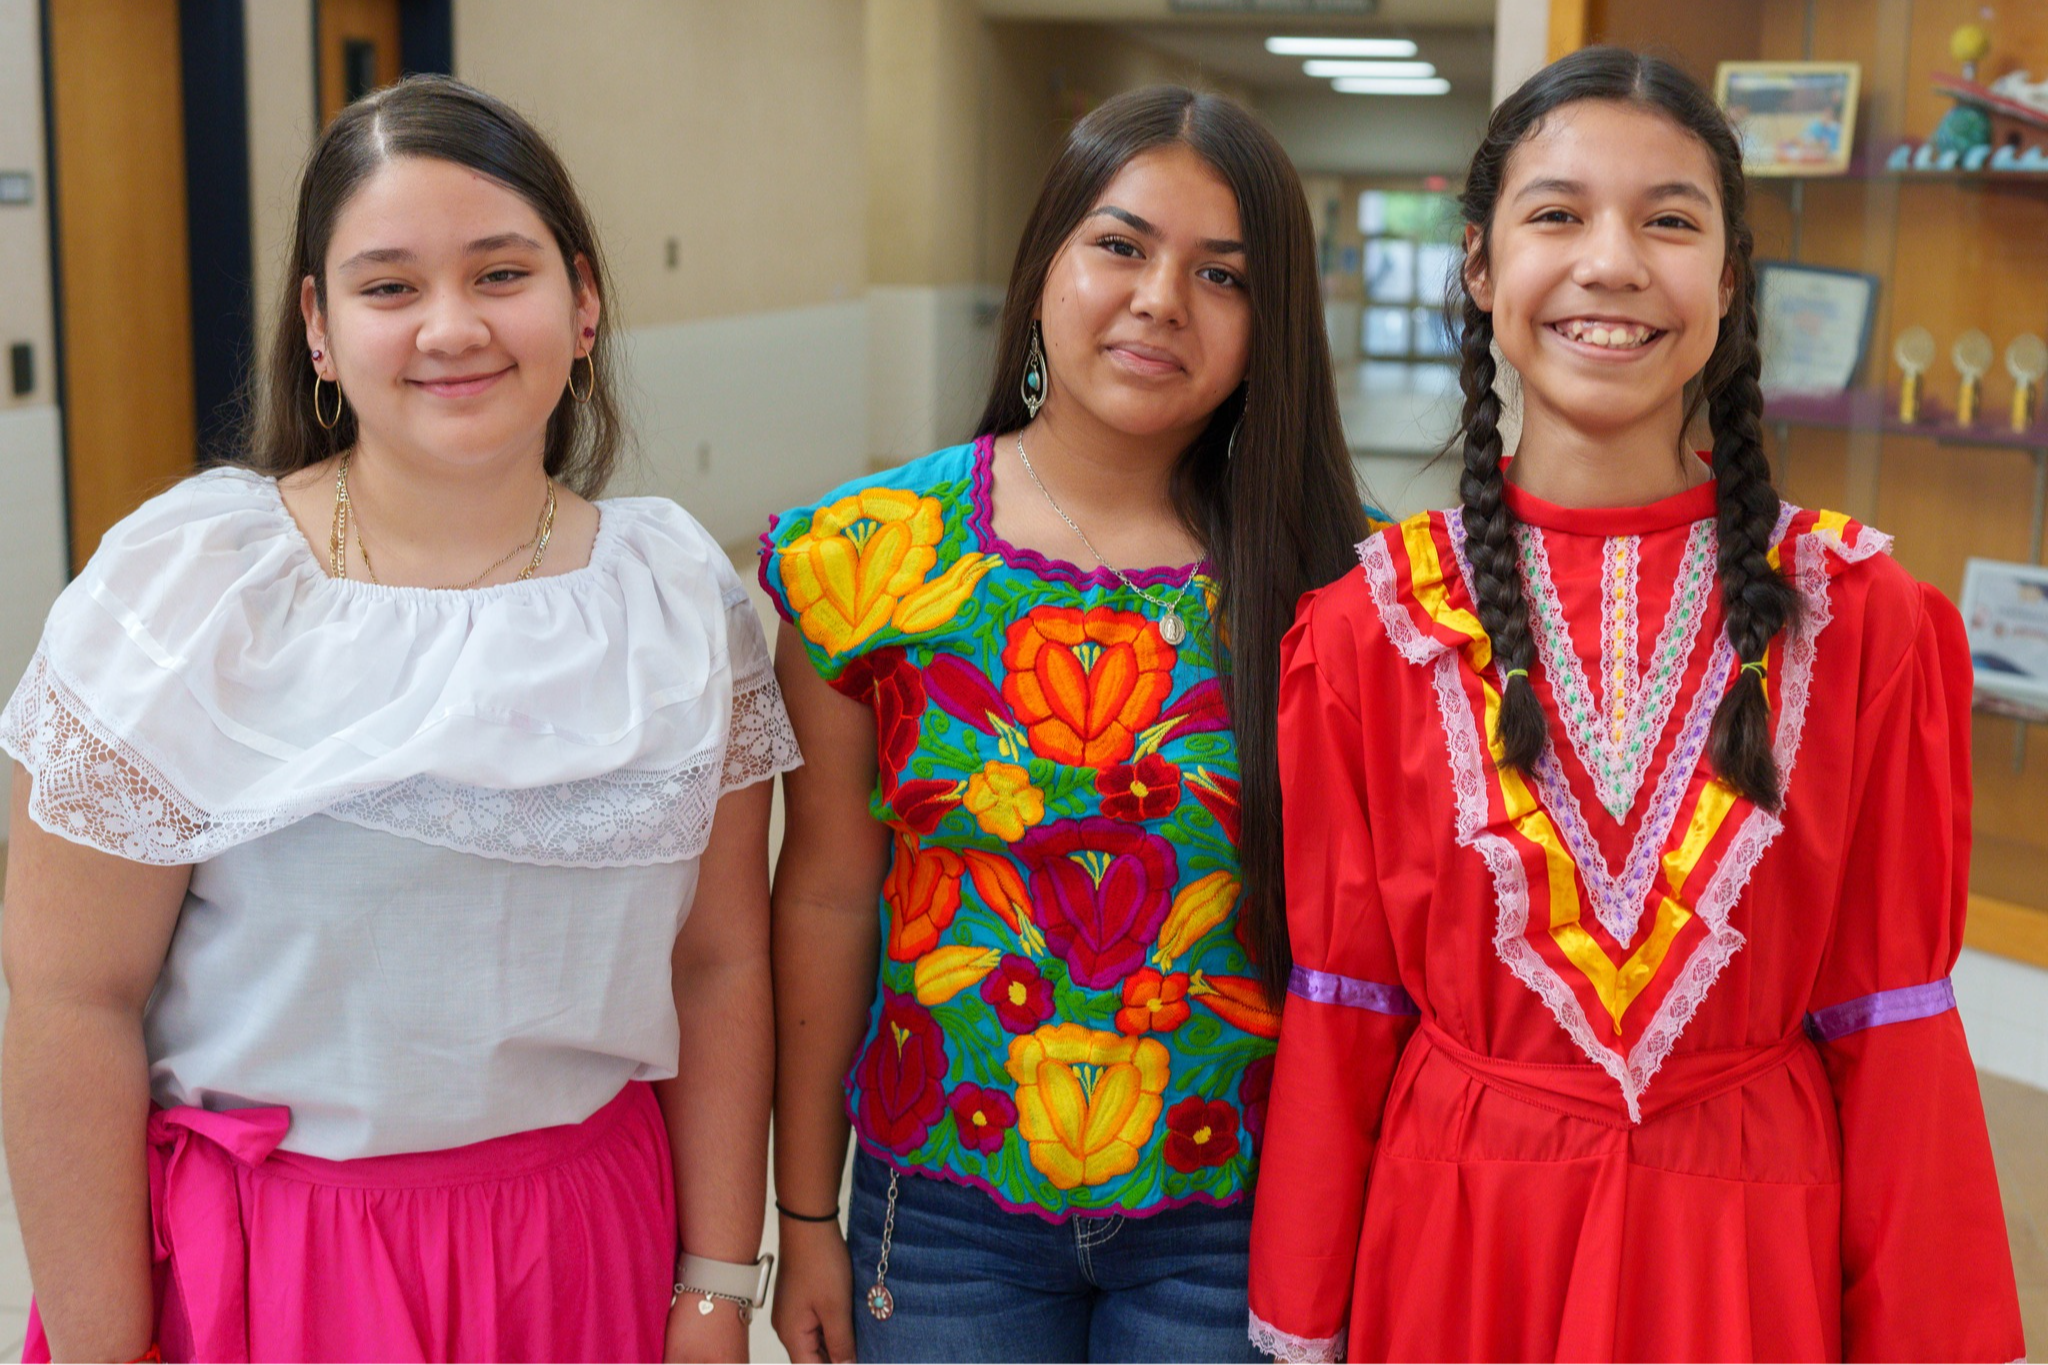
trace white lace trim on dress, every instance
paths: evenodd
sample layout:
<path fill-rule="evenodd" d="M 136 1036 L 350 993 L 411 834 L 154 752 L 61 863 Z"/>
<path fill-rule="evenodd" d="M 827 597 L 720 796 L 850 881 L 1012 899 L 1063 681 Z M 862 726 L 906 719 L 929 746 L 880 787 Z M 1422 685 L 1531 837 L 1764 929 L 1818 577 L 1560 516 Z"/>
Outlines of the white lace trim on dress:
<path fill-rule="evenodd" d="M 1292 1362 L 1338 1362 L 1344 1359 L 1348 1329 L 1341 1330 L 1333 1336 L 1322 1338 L 1305 1338 L 1288 1333 L 1264 1321 L 1254 1311 L 1249 1314 L 1249 1338 L 1254 1348 L 1276 1360 Z"/>
<path fill-rule="evenodd" d="M 1480 854 L 1494 882 L 1497 911 L 1494 947 L 1505 967 L 1544 1003 L 1581 1052 L 1617 1080 L 1632 1120 L 1641 1122 L 1641 1097 L 1730 958 L 1746 941 L 1729 921 L 1732 907 L 1783 823 L 1765 810 L 1752 810 L 1694 908 L 1710 932 L 1688 958 L 1645 1033 L 1626 1057 L 1601 1042 L 1575 992 L 1526 939 L 1530 903 L 1525 868 L 1511 843 L 1486 829 L 1489 812 L 1487 745 L 1460 678 L 1462 652 L 1446 651 L 1435 659 L 1432 678 L 1445 738 L 1457 817 L 1456 840 Z M 1786 575 L 1801 595 L 1805 612 L 1783 647 L 1783 696 L 1774 747 L 1783 789 L 1788 791 L 1802 737 L 1817 639 L 1832 616 L 1825 556 L 1830 551 L 1851 564 L 1889 550 L 1891 538 L 1863 527 L 1853 547 L 1832 531 L 1818 529 L 1800 536 L 1790 548 Z M 1394 595 L 1374 592 L 1384 626 L 1399 648 L 1399 632 L 1419 633 Z M 1444 514 L 1468 596 L 1471 582 L 1464 561 L 1464 530 L 1459 509 Z M 1785 505 L 1774 538 L 1781 544 L 1797 509 Z M 1695 708 L 1688 725 L 1712 715 Z M 1710 669 L 1732 663 L 1717 652 Z M 1582 880 L 1593 880 L 1582 862 Z M 1394 581 L 1390 562 L 1385 581 Z"/>

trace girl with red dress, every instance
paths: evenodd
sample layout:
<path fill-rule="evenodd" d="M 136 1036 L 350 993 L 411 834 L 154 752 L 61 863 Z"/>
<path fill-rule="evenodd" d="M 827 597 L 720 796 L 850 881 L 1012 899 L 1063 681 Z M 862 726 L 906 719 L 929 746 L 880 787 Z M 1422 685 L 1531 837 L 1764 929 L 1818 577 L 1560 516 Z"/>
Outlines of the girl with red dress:
<path fill-rule="evenodd" d="M 1463 193 L 1461 507 L 1416 517 L 1362 544 L 1360 570 L 1307 598 L 1284 647 L 1280 721 L 1291 964 L 1264 964 L 1289 987 L 1267 1123 L 1252 1255 L 1252 1338 L 1288 1359 L 2015 1359 L 2024 1351 L 2010 1256 L 1976 1080 L 1948 978 L 1962 940 L 1970 833 L 1970 662 L 1955 608 L 1897 567 L 1880 532 L 1779 500 L 1762 447 L 1755 289 L 1739 150 L 1723 115 L 1672 65 L 1612 48 L 1576 52 L 1537 75 L 1495 112 Z M 1512 465 L 1504 456 L 1495 349 L 1519 375 L 1524 421 Z M 1714 434 L 1705 458 L 1682 443 L 1701 406 Z"/>

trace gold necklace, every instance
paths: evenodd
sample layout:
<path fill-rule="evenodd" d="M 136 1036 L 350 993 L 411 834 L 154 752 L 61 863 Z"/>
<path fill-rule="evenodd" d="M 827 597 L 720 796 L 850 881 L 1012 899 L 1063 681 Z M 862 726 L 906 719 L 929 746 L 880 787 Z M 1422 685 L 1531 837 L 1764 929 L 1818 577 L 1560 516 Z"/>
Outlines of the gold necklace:
<path fill-rule="evenodd" d="M 545 501 L 533 535 L 516 545 L 476 576 L 464 583 L 438 589 L 458 591 L 474 588 L 514 556 L 530 545 L 534 546 L 531 559 L 515 581 L 524 581 L 534 576 L 540 566 L 551 537 L 557 513 L 557 500 L 553 480 L 548 478 Z M 347 540 L 352 506 L 347 483 L 349 456 L 345 455 L 338 462 L 335 500 L 330 542 L 330 574 L 336 578 L 347 579 Z M 356 541 L 370 582 L 381 585 L 359 524 L 356 529 Z"/>

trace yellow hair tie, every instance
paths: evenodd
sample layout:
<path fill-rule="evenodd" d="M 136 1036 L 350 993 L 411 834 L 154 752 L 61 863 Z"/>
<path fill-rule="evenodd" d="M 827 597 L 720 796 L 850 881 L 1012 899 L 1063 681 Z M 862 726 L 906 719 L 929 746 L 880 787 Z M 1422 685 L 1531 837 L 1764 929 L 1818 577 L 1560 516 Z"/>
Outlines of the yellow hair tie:
<path fill-rule="evenodd" d="M 1511 680 L 1518 675 L 1526 679 L 1529 675 L 1528 670 L 1524 668 L 1517 668 L 1506 671 L 1505 680 Z"/>
<path fill-rule="evenodd" d="M 1741 671 L 1745 672 L 1755 670 L 1760 679 L 1766 678 L 1767 674 L 1766 664 L 1762 661 L 1748 661 L 1741 664 Z"/>

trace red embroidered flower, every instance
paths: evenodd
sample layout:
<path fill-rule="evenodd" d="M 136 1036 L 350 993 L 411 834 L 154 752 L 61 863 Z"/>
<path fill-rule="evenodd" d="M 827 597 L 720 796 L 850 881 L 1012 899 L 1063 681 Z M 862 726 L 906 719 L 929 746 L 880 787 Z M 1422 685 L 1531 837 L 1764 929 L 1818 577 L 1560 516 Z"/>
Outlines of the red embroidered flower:
<path fill-rule="evenodd" d="M 1179 768 L 1156 753 L 1147 753 L 1134 764 L 1121 764 L 1099 771 L 1094 784 L 1102 797 L 1101 813 L 1111 818 L 1137 823 L 1161 819 L 1172 813 L 1179 803 L 1181 794 L 1181 774 Z"/>
<path fill-rule="evenodd" d="M 1237 1112 L 1226 1102 L 1190 1097 L 1173 1106 L 1167 1113 L 1168 1132 L 1163 1153 L 1166 1162 L 1177 1171 L 1190 1173 L 1202 1168 L 1220 1165 L 1239 1152 Z"/>
<path fill-rule="evenodd" d="M 1053 986 L 1029 958 L 1015 954 L 1005 954 L 994 972 L 982 980 L 980 991 L 982 998 L 994 1008 L 999 1023 L 1009 1032 L 1019 1034 L 1031 1032 L 1053 1014 Z"/>
<path fill-rule="evenodd" d="M 949 714 L 986 734 L 996 734 L 998 722 L 1014 722 L 1009 705 L 981 670 L 958 655 L 940 653 L 934 655 L 927 666 L 923 681 L 930 700 Z"/>
<path fill-rule="evenodd" d="M 946 813 L 961 803 L 961 783 L 931 779 L 912 779 L 897 786 L 890 800 L 890 806 L 903 826 L 921 836 L 933 834 Z"/>
<path fill-rule="evenodd" d="M 1204 808 L 1217 820 L 1229 842 L 1234 847 L 1239 843 L 1241 828 L 1240 783 L 1237 778 L 1199 768 L 1187 781 L 1188 788 Z"/>
<path fill-rule="evenodd" d="M 1252 1154 L 1256 1157 L 1262 1142 L 1275 1064 L 1274 1056 L 1268 1055 L 1255 1060 L 1248 1065 L 1240 1082 L 1238 1097 L 1243 1107 L 1243 1126 L 1249 1138 Z"/>
<path fill-rule="evenodd" d="M 851 662 L 832 685 L 842 693 L 872 707 L 876 717 L 880 781 L 885 797 L 894 791 L 899 777 L 918 747 L 921 718 L 926 705 L 926 690 L 918 670 L 909 662 L 902 647 L 874 649 Z"/>
<path fill-rule="evenodd" d="M 1098 816 L 1036 828 L 1011 847 L 1014 855 L 1028 871 L 1032 903 L 1049 947 L 1065 961 L 1073 984 L 1089 989 L 1110 988 L 1140 966 L 1171 906 L 1178 870 L 1177 853 L 1168 841 L 1140 827 Z"/>
<path fill-rule="evenodd" d="M 1150 1031 L 1168 1032 L 1178 1027 L 1188 1019 L 1192 1011 L 1185 998 L 1189 979 L 1185 973 L 1176 972 L 1163 977 L 1157 970 L 1146 967 L 1124 981 L 1122 993 L 1122 1007 L 1115 1015 L 1115 1025 L 1119 1032 L 1132 1037 Z"/>
<path fill-rule="evenodd" d="M 944 1108 L 943 1082 L 949 1065 L 942 1032 L 930 1013 L 908 995 L 887 993 L 878 1029 L 855 1070 L 861 1092 L 858 1109 L 862 1131 L 871 1139 L 892 1152 L 907 1153 L 922 1145 Z"/>
<path fill-rule="evenodd" d="M 954 1089 L 947 1101 L 962 1147 L 986 1155 L 1000 1151 L 1008 1131 L 1017 1123 L 1017 1109 L 1010 1097 L 997 1090 L 983 1088 L 970 1083 L 964 1083 Z"/>

